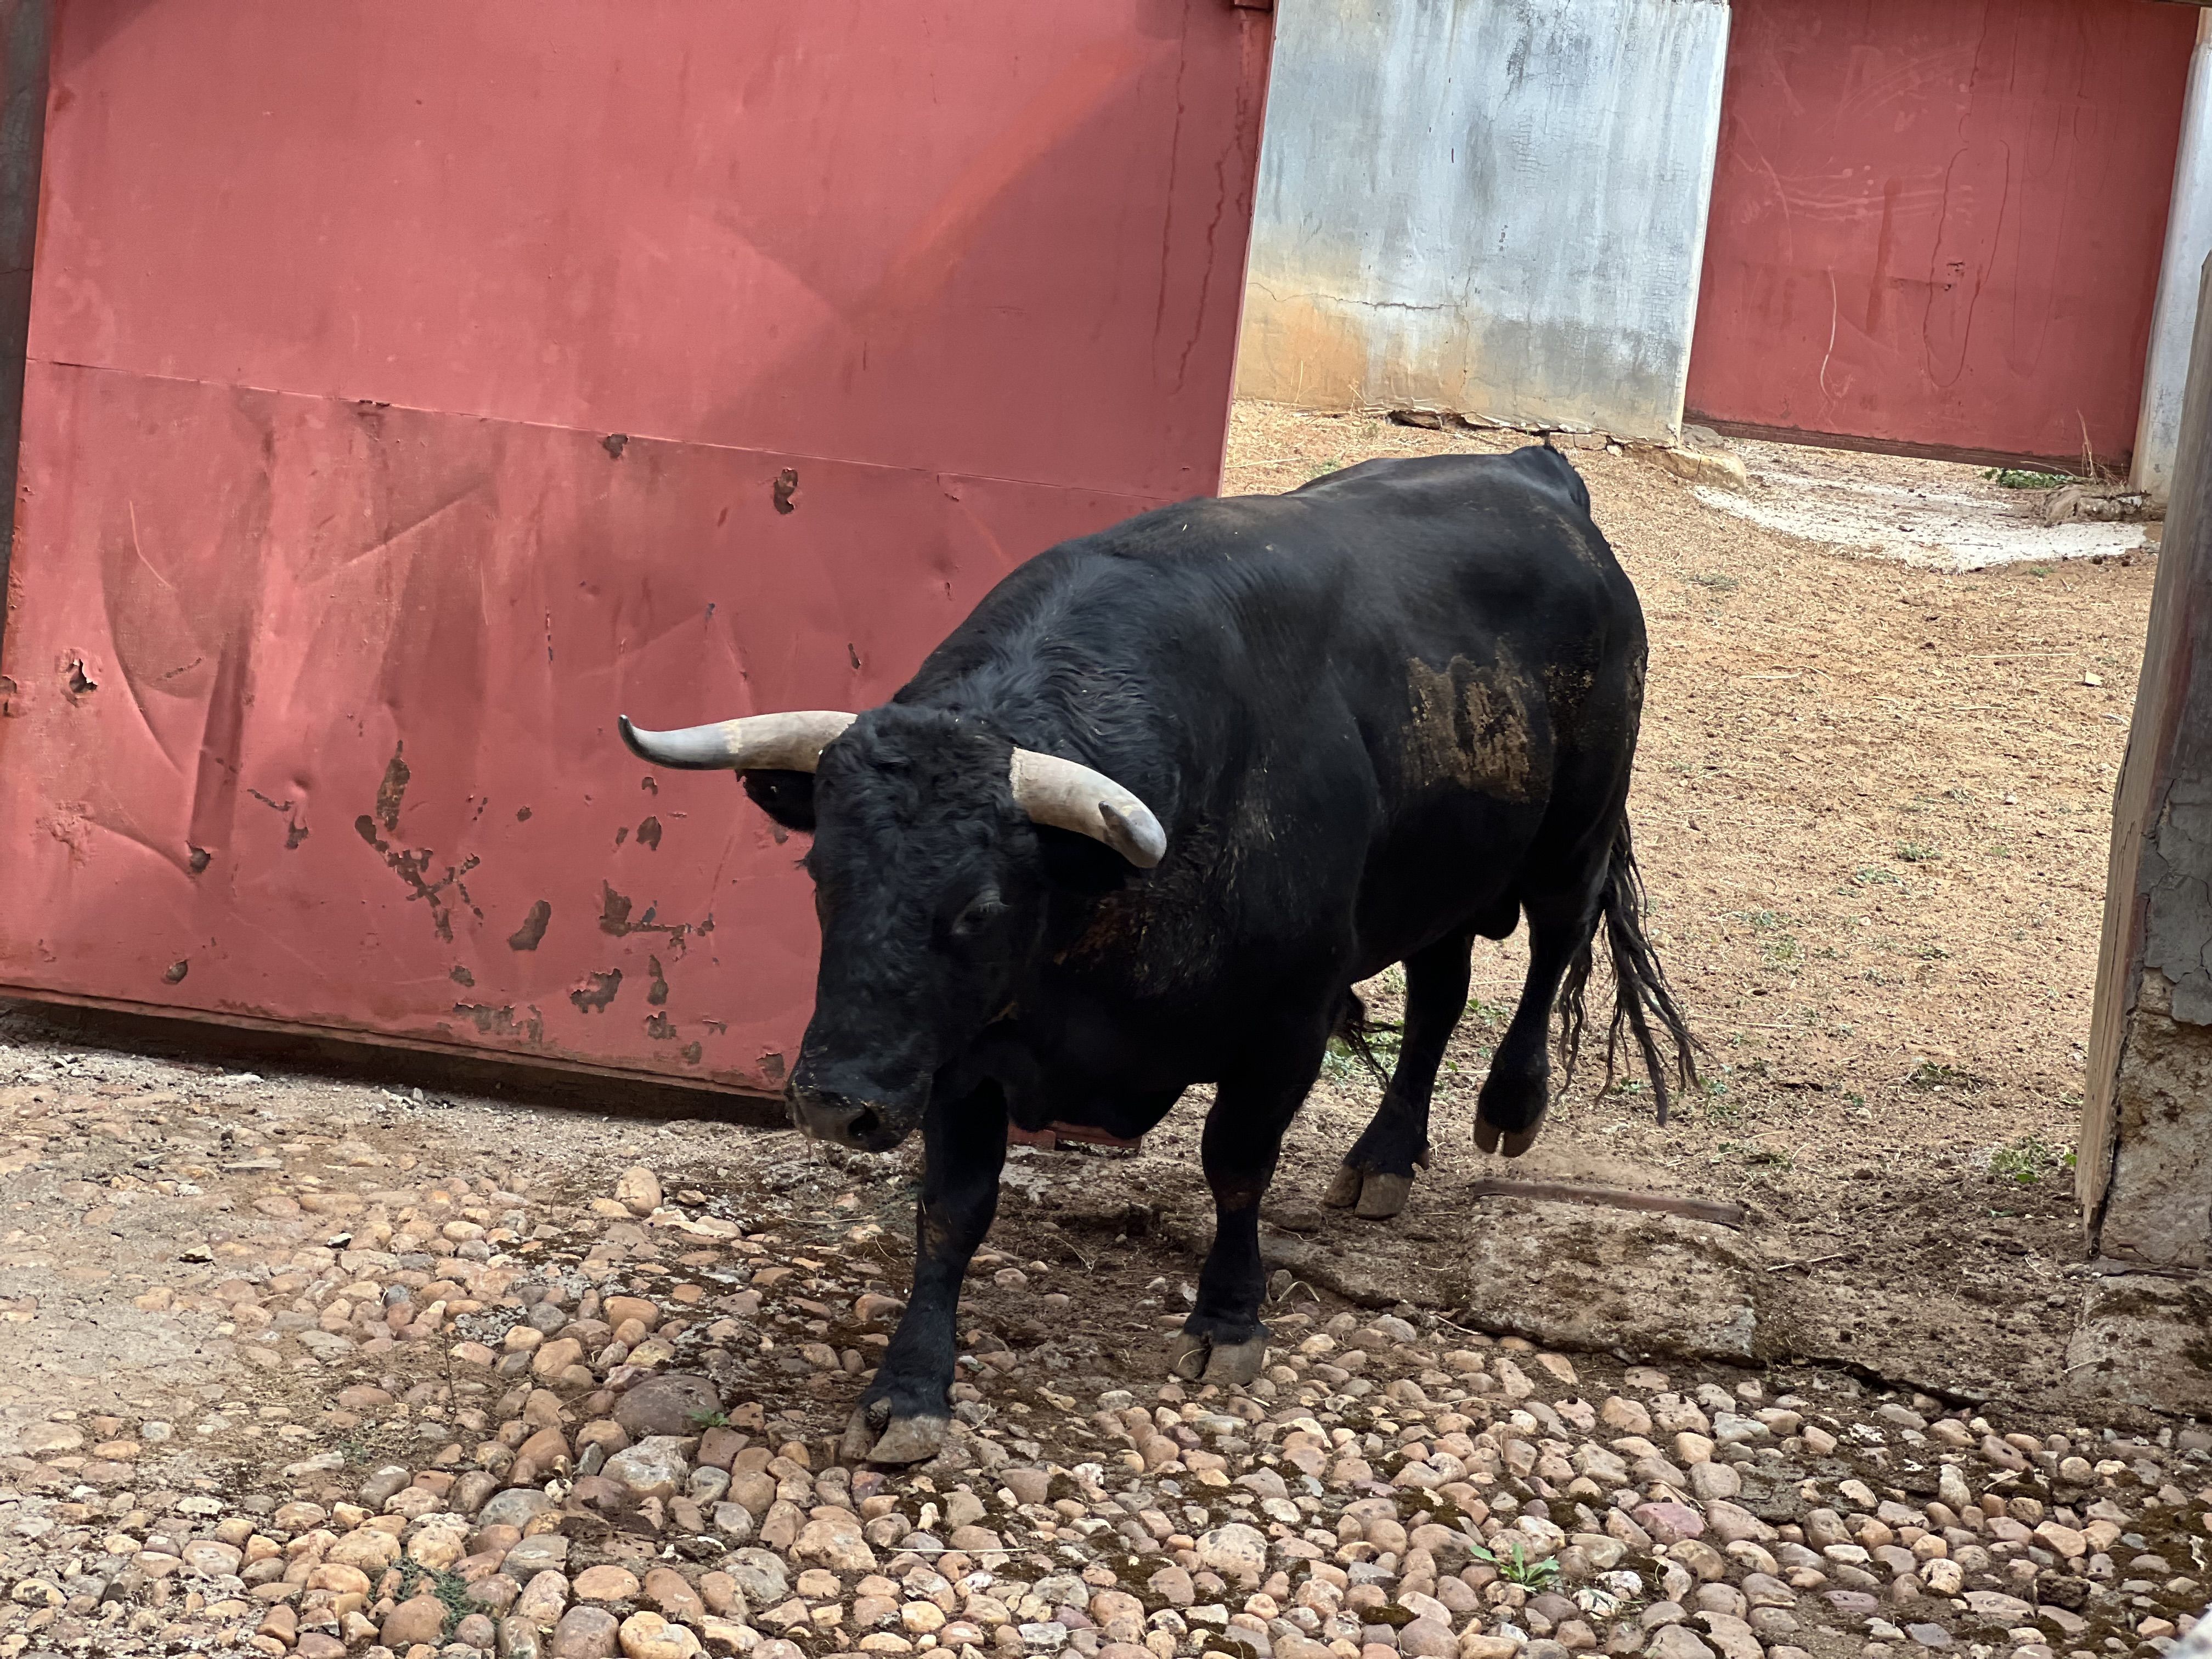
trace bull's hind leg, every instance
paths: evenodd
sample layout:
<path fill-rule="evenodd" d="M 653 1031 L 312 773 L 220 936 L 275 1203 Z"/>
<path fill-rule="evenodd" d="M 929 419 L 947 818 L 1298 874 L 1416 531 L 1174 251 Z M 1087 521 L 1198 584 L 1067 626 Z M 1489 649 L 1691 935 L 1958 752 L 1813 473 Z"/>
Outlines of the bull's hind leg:
<path fill-rule="evenodd" d="M 1346 1155 L 1322 1200 L 1334 1207 L 1352 1207 L 1363 1218 L 1384 1219 L 1399 1214 L 1407 1201 L 1415 1167 L 1428 1163 L 1430 1107 L 1437 1073 L 1468 994 L 1472 933 L 1449 935 L 1407 957 L 1403 1038 L 1396 1064 L 1377 1112 Z"/>
<path fill-rule="evenodd" d="M 884 1357 L 848 1425 L 842 1449 L 849 1461 L 904 1465 L 922 1461 L 941 1450 L 948 1431 L 957 1349 L 956 1315 L 963 1274 L 994 1218 L 1006 1139 L 1006 1112 L 1003 1096 L 994 1083 L 952 1102 L 932 1102 L 924 1121 L 925 1166 L 912 1296 Z"/>
<path fill-rule="evenodd" d="M 1576 884 L 1566 894 L 1523 898 L 1529 925 L 1529 958 L 1521 1000 L 1494 1054 L 1490 1072 L 1479 1096 L 1474 1138 L 1480 1150 L 1518 1158 L 1534 1143 L 1547 1104 L 1550 1072 L 1548 1038 L 1553 1010 L 1563 981 L 1571 964 L 1589 948 L 1599 915 L 1596 881 Z"/>
<path fill-rule="evenodd" d="M 1238 1386 L 1254 1380 L 1265 1361 L 1267 1331 L 1258 1317 L 1265 1291 L 1265 1273 L 1259 1247 L 1259 1210 L 1278 1162 L 1282 1138 L 1318 1072 L 1327 1038 L 1327 1025 L 1316 1019 L 1312 1031 L 1290 1034 L 1260 1067 L 1223 1079 L 1204 1127 L 1200 1158 L 1217 1208 L 1216 1237 L 1201 1269 L 1194 1307 L 1170 1349 L 1170 1368 L 1183 1378 Z"/>

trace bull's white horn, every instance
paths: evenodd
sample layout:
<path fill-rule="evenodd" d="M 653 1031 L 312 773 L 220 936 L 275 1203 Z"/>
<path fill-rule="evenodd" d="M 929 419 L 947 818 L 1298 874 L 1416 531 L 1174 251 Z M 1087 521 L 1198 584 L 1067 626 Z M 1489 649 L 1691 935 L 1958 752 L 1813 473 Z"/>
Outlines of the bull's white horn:
<path fill-rule="evenodd" d="M 1135 866 L 1150 869 L 1162 862 L 1166 848 L 1166 835 L 1152 811 L 1135 794 L 1093 769 L 1061 757 L 1017 748 L 1012 755 L 1009 777 L 1014 799 L 1032 821 L 1072 830 L 1108 844 Z"/>
<path fill-rule="evenodd" d="M 652 763 L 678 769 L 815 771 L 822 750 L 854 721 L 854 714 L 838 711 L 798 711 L 763 714 L 666 732 L 636 729 L 624 715 L 617 718 L 623 740 L 635 754 Z"/>

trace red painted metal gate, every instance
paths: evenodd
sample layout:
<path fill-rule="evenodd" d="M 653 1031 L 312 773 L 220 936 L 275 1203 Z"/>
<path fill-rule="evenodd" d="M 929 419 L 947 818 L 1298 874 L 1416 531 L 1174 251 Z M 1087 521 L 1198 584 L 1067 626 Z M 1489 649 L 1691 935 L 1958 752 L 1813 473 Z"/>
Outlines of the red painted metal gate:
<path fill-rule="evenodd" d="M 879 702 L 1006 568 L 1052 541 L 1218 484 L 1266 70 L 1268 18 L 1219 0 L 772 1 L 740 7 L 592 0 L 57 0 L 0 718 L 0 987 L 31 994 L 741 1086 L 774 1086 L 811 999 L 814 921 L 795 857 L 725 777 L 651 775 L 615 738 L 617 710 L 660 726 L 774 708 Z"/>
<path fill-rule="evenodd" d="M 2124 462 L 2133 443 L 2196 9 L 2123 0 L 1735 0 L 1719 151 L 1687 395 L 1692 417 L 1726 426 L 1982 458 L 2038 458 L 2078 463 L 2086 437 L 2101 461 Z"/>

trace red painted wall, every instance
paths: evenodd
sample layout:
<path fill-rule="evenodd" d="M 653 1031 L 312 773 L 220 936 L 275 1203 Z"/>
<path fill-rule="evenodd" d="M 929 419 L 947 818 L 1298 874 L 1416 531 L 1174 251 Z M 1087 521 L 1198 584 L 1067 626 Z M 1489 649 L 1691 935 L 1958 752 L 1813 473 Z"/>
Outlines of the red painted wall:
<path fill-rule="evenodd" d="M 2129 0 L 1735 0 L 1717 173 L 1686 399 L 1692 418 L 1938 451 L 2080 460 L 2085 429 L 2100 460 L 2122 465 L 2132 445 L 2196 8 Z"/>
<path fill-rule="evenodd" d="M 1217 0 L 769 1 L 738 7 L 593 0 L 64 0 L 55 20 L 15 544 L 0 699 L 0 988 L 744 1086 L 775 1085 L 811 1002 L 814 922 L 795 856 L 723 775 L 652 775 L 615 738 L 617 711 L 659 726 L 784 707 L 866 707 L 884 699 L 1006 568 L 1053 541 L 1218 485 L 1266 70 L 1268 18 Z"/>

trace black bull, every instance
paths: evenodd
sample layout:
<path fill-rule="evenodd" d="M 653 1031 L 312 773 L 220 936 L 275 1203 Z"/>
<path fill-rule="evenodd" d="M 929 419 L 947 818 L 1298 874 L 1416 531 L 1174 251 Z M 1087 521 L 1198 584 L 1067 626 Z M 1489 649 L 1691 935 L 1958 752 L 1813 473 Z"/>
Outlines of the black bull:
<path fill-rule="evenodd" d="M 1426 1152 L 1435 1074 L 1468 995 L 1472 939 L 1530 927 L 1526 987 L 1478 1097 L 1476 1143 L 1512 1157 L 1532 1142 L 1547 1105 L 1552 1015 L 1571 1066 L 1597 928 L 1606 928 L 1617 994 L 1610 1038 L 1632 1036 L 1666 1112 L 1663 1036 L 1684 1079 L 1695 1078 L 1689 1037 L 1644 939 L 1626 809 L 1647 655 L 1641 609 L 1568 462 L 1547 448 L 1366 463 L 1279 496 L 1191 501 L 1042 552 L 1004 579 L 887 705 L 862 714 L 774 716 L 661 734 L 623 730 L 640 755 L 664 764 L 737 766 L 753 799 L 781 825 L 809 832 L 823 948 L 816 1006 L 789 1088 L 793 1121 L 812 1135 L 884 1152 L 921 1127 L 927 1161 L 912 1298 L 848 1431 L 848 1455 L 902 1463 L 933 1454 L 947 1430 L 959 1285 L 994 1217 L 1008 1125 L 1085 1124 L 1130 1138 L 1156 1125 L 1191 1084 L 1216 1085 L 1201 1145 L 1218 1229 L 1171 1363 L 1183 1376 L 1246 1382 L 1265 1358 L 1258 1215 L 1287 1127 L 1316 1079 L 1333 1033 L 1358 1025 L 1353 985 L 1402 962 L 1407 982 L 1402 1045 L 1381 1105 L 1327 1195 L 1371 1218 L 1396 1213 Z"/>

